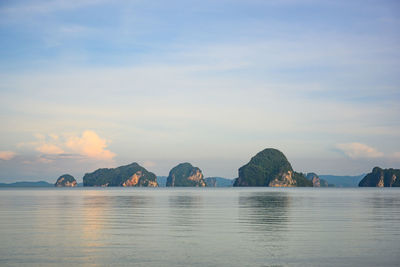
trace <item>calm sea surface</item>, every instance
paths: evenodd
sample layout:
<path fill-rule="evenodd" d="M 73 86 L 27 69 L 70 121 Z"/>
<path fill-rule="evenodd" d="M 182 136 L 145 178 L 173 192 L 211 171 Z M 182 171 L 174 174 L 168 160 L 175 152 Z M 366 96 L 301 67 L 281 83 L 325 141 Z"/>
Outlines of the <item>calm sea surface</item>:
<path fill-rule="evenodd" d="M 269 188 L 183 189 L 87 188 L 52 189 L 0 189 L 0 266 L 52 266 L 56 265 L 75 266 L 312 266 L 400 266 L 400 189 L 315 189 L 296 188 L 286 189 Z"/>

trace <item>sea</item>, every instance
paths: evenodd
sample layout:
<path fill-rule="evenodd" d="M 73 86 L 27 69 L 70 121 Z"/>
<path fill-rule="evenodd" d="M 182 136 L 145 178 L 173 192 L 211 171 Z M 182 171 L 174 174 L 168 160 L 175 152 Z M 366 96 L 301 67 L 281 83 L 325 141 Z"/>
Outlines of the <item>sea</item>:
<path fill-rule="evenodd" d="M 198 266 L 400 266 L 400 190 L 392 188 L 23 188 L 1 188 L 0 193 L 0 266 Z"/>

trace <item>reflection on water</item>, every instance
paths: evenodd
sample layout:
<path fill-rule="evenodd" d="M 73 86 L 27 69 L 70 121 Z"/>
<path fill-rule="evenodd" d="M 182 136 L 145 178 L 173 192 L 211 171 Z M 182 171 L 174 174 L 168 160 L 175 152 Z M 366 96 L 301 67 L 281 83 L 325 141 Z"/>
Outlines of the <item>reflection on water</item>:
<path fill-rule="evenodd" d="M 239 208 L 240 222 L 255 228 L 256 231 L 281 231 L 286 225 L 289 202 L 289 198 L 285 192 L 264 192 L 262 193 L 258 193 L 241 196 L 239 198 Z"/>
<path fill-rule="evenodd" d="M 104 212 L 107 211 L 108 207 L 110 203 L 107 201 L 107 197 L 101 196 L 98 192 L 94 191 L 89 193 L 91 194 L 83 196 L 83 204 L 82 209 L 83 219 L 81 227 L 82 238 L 84 250 L 83 250 L 86 255 L 93 251 L 93 248 L 97 247 L 101 247 L 105 245 L 102 239 L 102 232 L 105 226 L 104 216 L 105 216 Z"/>
<path fill-rule="evenodd" d="M 370 189 L 280 189 L 272 188 L 186 189 L 96 188 L 78 188 L 74 189 L 24 189 L 0 190 L 0 266 L 18 266 L 25 265 L 48 266 L 60 265 L 69 266 L 262 266 L 322 266 L 396 266 L 399 261 L 400 241 L 400 190 Z"/>
<path fill-rule="evenodd" d="M 201 223 L 200 212 L 204 208 L 202 204 L 202 197 L 198 195 L 184 194 L 180 194 L 178 195 L 172 195 L 168 197 L 169 210 L 168 223 L 170 229 L 170 233 L 173 234 L 177 237 L 182 236 L 182 231 L 189 232 L 195 230 L 199 225 Z"/>

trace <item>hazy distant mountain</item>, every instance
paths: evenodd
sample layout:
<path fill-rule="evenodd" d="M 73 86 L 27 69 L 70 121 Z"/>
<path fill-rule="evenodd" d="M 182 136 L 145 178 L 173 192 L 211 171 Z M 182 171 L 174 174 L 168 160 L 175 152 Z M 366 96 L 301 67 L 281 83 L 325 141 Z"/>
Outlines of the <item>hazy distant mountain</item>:
<path fill-rule="evenodd" d="M 83 178 L 84 186 L 100 186 L 104 187 L 111 186 L 136 187 L 158 187 L 157 180 L 155 174 L 148 171 L 137 163 L 133 163 L 128 165 L 122 166 L 115 168 L 108 168 L 99 169 L 91 173 L 86 173 Z"/>
<path fill-rule="evenodd" d="M 308 173 L 306 176 L 307 179 L 309 180 L 313 183 L 313 187 L 327 187 L 329 186 L 327 181 L 323 179 L 320 178 L 317 174 L 313 173 Z"/>
<path fill-rule="evenodd" d="M 44 181 L 31 182 L 27 181 L 21 181 L 23 182 L 5 183 L 0 183 L 0 187 L 54 187 L 54 185 Z"/>
<path fill-rule="evenodd" d="M 360 182 L 359 185 L 361 187 L 400 187 L 400 169 L 382 169 L 378 167 L 374 167 L 376 168 L 373 168 L 372 172 L 367 174 Z"/>
<path fill-rule="evenodd" d="M 157 180 L 159 187 L 166 187 L 167 177 L 168 176 L 157 176 Z"/>
<path fill-rule="evenodd" d="M 171 170 L 167 179 L 166 187 L 205 187 L 206 185 L 203 175 L 201 171 L 198 167 L 194 167 L 188 162 L 179 164 L 173 168 Z"/>
<path fill-rule="evenodd" d="M 204 179 L 207 185 L 207 187 L 232 187 L 234 182 L 234 180 L 233 179 L 229 179 L 220 177 L 209 177 Z"/>
<path fill-rule="evenodd" d="M 283 153 L 276 149 L 268 148 L 256 154 L 255 156 L 251 158 L 250 162 L 240 168 L 239 169 L 239 177 L 234 181 L 234 186 L 259 186 L 280 187 L 284 187 L 313 186 L 312 182 L 307 179 L 302 173 L 298 173 L 293 170 L 291 165 Z"/>
<path fill-rule="evenodd" d="M 360 174 L 362 175 L 354 176 L 346 176 L 326 175 L 319 175 L 319 177 L 325 180 L 331 185 L 332 184 L 336 186 L 334 187 L 358 187 L 359 182 L 362 180 L 365 175 L 366 174 Z"/>

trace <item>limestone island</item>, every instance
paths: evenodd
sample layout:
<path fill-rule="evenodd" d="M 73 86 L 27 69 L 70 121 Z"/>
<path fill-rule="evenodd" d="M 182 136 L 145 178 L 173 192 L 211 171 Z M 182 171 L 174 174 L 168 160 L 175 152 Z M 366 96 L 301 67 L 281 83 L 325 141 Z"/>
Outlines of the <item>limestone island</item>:
<path fill-rule="evenodd" d="M 167 179 L 166 186 L 169 187 L 205 187 L 206 185 L 203 175 L 201 171 L 198 167 L 194 167 L 189 163 L 182 163 L 172 168 Z"/>
<path fill-rule="evenodd" d="M 267 148 L 257 154 L 251 158 L 250 162 L 238 169 L 239 177 L 235 179 L 234 186 L 253 186 L 276 187 L 313 187 L 313 182 L 309 180 L 301 173 L 296 172 L 293 170 L 291 165 L 283 153 L 277 149 Z"/>
<path fill-rule="evenodd" d="M 312 182 L 314 188 L 315 187 L 328 187 L 329 185 L 327 181 L 323 179 L 320 178 L 317 174 L 313 173 L 308 173 L 306 177 L 306 178 Z"/>
<path fill-rule="evenodd" d="M 66 174 L 62 175 L 56 180 L 55 187 L 76 187 L 77 185 L 77 183 L 75 179 L 72 175 Z"/>
<path fill-rule="evenodd" d="M 378 167 L 374 167 L 376 168 L 373 168 L 372 172 L 367 174 L 360 182 L 358 187 L 400 187 L 400 169 L 382 169 Z"/>
<path fill-rule="evenodd" d="M 108 187 L 112 186 L 133 187 L 158 187 L 157 178 L 155 174 L 146 170 L 145 168 L 136 163 L 131 163 L 131 164 L 114 168 L 102 168 L 95 171 L 91 173 L 86 173 L 83 178 L 83 186 L 91 186 Z"/>

